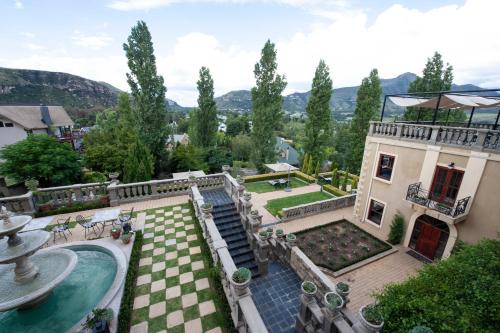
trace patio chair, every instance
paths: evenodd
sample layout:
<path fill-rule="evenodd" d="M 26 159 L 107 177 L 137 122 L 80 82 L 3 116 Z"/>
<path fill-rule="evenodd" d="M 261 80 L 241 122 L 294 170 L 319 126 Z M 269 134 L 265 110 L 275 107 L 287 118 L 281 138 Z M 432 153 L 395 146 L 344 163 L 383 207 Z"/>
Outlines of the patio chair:
<path fill-rule="evenodd" d="M 57 225 L 52 229 L 53 237 L 53 241 L 55 244 L 56 238 L 56 234 L 58 234 L 61 238 L 61 233 L 63 237 L 64 235 L 65 241 L 67 241 L 66 232 L 70 232 L 69 233 L 71 236 L 72 234 L 70 230 L 70 224 L 69 226 L 70 221 L 70 217 L 66 218 L 68 219 L 59 219 L 56 221 Z"/>
<path fill-rule="evenodd" d="M 125 223 L 130 222 L 128 223 L 132 224 L 132 220 L 134 209 L 134 207 L 133 206 L 131 210 L 125 210 L 120 213 L 119 218 L 119 224 L 122 225 Z"/>
<path fill-rule="evenodd" d="M 83 217 L 82 215 L 78 215 L 76 218 L 76 222 L 84 228 L 85 232 L 85 239 L 87 239 L 87 232 L 90 228 L 91 229 L 93 230 L 95 235 L 97 236 L 97 231 L 96 233 L 95 227 L 99 228 L 96 222 L 91 222 L 92 217 Z"/>
<path fill-rule="evenodd" d="M 279 184 L 277 181 L 273 180 L 269 180 L 268 183 L 274 187 L 278 184 Z"/>

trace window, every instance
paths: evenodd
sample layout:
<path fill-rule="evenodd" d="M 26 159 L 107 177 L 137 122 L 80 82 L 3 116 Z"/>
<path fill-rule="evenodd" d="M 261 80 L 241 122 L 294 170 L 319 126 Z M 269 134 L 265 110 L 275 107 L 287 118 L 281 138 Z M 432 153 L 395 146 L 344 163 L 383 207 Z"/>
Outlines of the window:
<path fill-rule="evenodd" d="M 388 155 L 384 154 L 380 154 L 378 167 L 377 168 L 377 172 L 376 176 L 379 178 L 389 181 L 391 180 L 392 174 L 393 169 L 395 160 L 395 156 Z"/>
<path fill-rule="evenodd" d="M 5 123 L 5 127 L 14 127 L 13 124 L 14 123 Z"/>
<path fill-rule="evenodd" d="M 452 205 L 455 203 L 456 198 L 459 191 L 464 172 L 460 170 L 455 169 L 442 166 L 437 166 L 435 172 L 433 182 L 431 188 L 430 194 L 432 200 L 445 204 Z"/>
<path fill-rule="evenodd" d="M 384 204 L 375 200 L 371 199 L 368 214 L 368 219 L 369 221 L 374 223 L 379 226 L 380 226 L 381 222 L 382 222 L 382 218 L 385 206 Z"/>
<path fill-rule="evenodd" d="M 4 127 L 4 125 L 3 121 L 0 121 L 0 127 Z"/>

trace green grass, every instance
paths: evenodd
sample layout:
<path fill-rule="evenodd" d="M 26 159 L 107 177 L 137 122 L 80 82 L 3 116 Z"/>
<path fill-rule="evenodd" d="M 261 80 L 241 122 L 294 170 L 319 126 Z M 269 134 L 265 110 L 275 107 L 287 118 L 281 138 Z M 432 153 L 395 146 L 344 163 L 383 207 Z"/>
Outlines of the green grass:
<path fill-rule="evenodd" d="M 245 187 L 248 192 L 262 193 L 280 190 L 282 190 L 286 187 L 285 185 L 279 186 L 273 186 L 268 183 L 268 181 L 258 181 L 260 182 L 255 182 L 245 183 Z M 303 181 L 293 177 L 290 181 L 290 185 L 292 188 L 296 188 L 301 187 L 308 185 L 307 183 Z"/>
<path fill-rule="evenodd" d="M 275 216 L 279 214 L 283 208 L 293 207 L 299 205 L 330 199 L 334 197 L 326 192 L 312 192 L 309 193 L 277 199 L 269 200 L 265 207 L 271 214 Z"/>

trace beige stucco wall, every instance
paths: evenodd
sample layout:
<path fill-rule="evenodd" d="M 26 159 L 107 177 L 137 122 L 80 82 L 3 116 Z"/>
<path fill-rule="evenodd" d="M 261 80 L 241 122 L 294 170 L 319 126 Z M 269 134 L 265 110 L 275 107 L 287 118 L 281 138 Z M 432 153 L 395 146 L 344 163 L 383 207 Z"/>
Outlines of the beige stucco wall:
<path fill-rule="evenodd" d="M 0 127 L 0 148 L 4 147 L 6 145 L 12 144 L 22 140 L 27 137 L 27 134 L 24 128 L 20 127 L 18 124 L 14 123 L 14 127 Z M 11 122 L 10 120 L 2 119 L 0 117 L 0 121 L 7 122 Z"/>
<path fill-rule="evenodd" d="M 368 137 L 366 143 L 365 158 L 363 162 L 358 195 L 354 213 L 356 220 L 364 224 L 369 231 L 385 240 L 389 234 L 392 217 L 399 211 L 405 216 L 407 226 L 416 211 L 409 202 L 405 200 L 408 185 L 421 181 L 424 189 L 429 189 L 436 165 L 441 164 L 447 165 L 453 161 L 456 167 L 465 171 L 457 200 L 470 195 L 472 200 L 466 220 L 457 224 L 458 239 L 471 243 L 475 242 L 483 238 L 495 238 L 500 229 L 500 182 L 498 178 L 500 174 L 500 154 L 483 153 L 451 147 L 429 146 L 423 144 Z M 391 183 L 378 180 L 374 177 L 376 173 L 374 167 L 378 162 L 380 152 L 391 153 L 397 156 Z M 382 222 L 380 228 L 366 221 L 369 198 L 371 197 L 386 204 Z"/>

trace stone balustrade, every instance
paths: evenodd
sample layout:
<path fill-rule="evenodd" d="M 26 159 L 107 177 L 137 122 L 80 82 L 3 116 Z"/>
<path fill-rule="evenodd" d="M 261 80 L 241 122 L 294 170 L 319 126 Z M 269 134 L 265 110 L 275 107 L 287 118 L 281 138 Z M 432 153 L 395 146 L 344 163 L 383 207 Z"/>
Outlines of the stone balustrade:
<path fill-rule="evenodd" d="M 283 222 L 321 213 L 328 211 L 332 211 L 343 208 L 347 207 L 354 206 L 356 198 L 356 194 L 344 196 L 325 200 L 297 206 L 282 209 L 282 220 Z"/>
<path fill-rule="evenodd" d="M 0 198 L 0 205 L 5 206 L 8 211 L 16 213 L 22 213 L 32 215 L 36 212 L 35 205 L 34 206 L 32 191 L 22 195 L 17 196 L 7 197 Z"/>
<path fill-rule="evenodd" d="M 500 131 L 486 128 L 470 128 L 447 126 L 410 123 L 396 122 L 374 122 L 370 122 L 369 135 L 377 137 L 386 137 L 394 139 L 418 142 L 426 144 L 445 145 L 464 147 L 474 150 L 490 150 L 497 153 L 500 152 Z"/>
<path fill-rule="evenodd" d="M 40 204 L 49 202 L 55 205 L 59 205 L 60 206 L 68 204 L 72 202 L 82 202 L 94 200 L 99 196 L 107 195 L 107 188 L 110 182 L 105 182 L 103 183 L 97 183 L 75 184 L 67 186 L 44 188 L 38 189 L 34 195 L 35 203 Z"/>
<path fill-rule="evenodd" d="M 215 265 L 219 264 L 221 268 L 220 276 L 226 297 L 231 310 L 231 315 L 234 325 L 240 333 L 268 333 L 267 329 L 254 303 L 249 290 L 242 296 L 238 296 L 235 292 L 230 282 L 231 277 L 237 268 L 230 254 L 226 243 L 220 234 L 211 215 L 203 212 L 202 207 L 204 200 L 197 185 L 190 187 L 190 197 L 194 206 L 196 215 L 201 225 L 205 239 L 206 239 L 212 255 Z"/>

